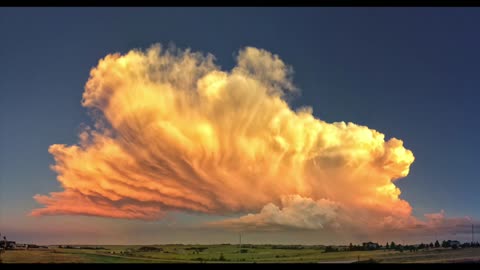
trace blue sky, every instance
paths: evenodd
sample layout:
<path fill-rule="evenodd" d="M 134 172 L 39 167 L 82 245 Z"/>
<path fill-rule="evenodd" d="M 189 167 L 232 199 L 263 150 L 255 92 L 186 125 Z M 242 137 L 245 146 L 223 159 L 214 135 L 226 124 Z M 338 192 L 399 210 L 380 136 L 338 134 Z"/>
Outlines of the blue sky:
<path fill-rule="evenodd" d="M 36 220 L 25 215 L 37 205 L 31 196 L 61 189 L 49 167 L 54 160 L 47 150 L 52 143 L 75 144 L 81 122 L 92 123 L 86 111 L 80 104 L 82 92 L 90 71 L 104 55 L 115 52 L 126 52 L 134 48 L 146 48 L 155 43 L 174 43 L 177 47 L 212 53 L 221 67 L 228 70 L 235 64 L 235 53 L 246 45 L 262 48 L 277 54 L 294 69 L 294 82 L 302 94 L 291 101 L 292 107 L 311 105 L 316 117 L 329 122 L 344 121 L 362 124 L 384 133 L 387 138 L 396 137 L 404 141 L 405 147 L 413 151 L 416 159 L 411 168 L 409 176 L 395 183 L 402 189 L 402 197 L 412 205 L 417 216 L 444 209 L 449 216 L 471 216 L 480 219 L 480 183 L 477 172 L 480 144 L 478 140 L 479 90 L 480 37 L 478 27 L 480 23 L 480 10 L 476 8 L 196 8 L 0 8 L 0 94 L 0 229 L 12 220 L 33 227 Z"/>

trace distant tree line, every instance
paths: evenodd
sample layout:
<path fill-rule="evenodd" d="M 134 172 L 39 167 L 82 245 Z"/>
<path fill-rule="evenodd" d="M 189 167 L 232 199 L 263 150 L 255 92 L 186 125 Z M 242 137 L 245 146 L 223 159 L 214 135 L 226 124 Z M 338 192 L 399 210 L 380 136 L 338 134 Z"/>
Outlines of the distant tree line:
<path fill-rule="evenodd" d="M 106 248 L 104 247 L 98 246 L 92 247 L 94 246 L 79 246 L 63 245 L 59 245 L 58 248 L 69 249 L 81 249 L 98 250 L 106 250 Z"/>
<path fill-rule="evenodd" d="M 302 245 L 272 245 L 271 248 L 274 249 L 303 249 L 306 247 Z"/>
<path fill-rule="evenodd" d="M 423 243 L 415 245 L 408 245 L 396 244 L 393 240 L 392 242 L 388 242 L 383 246 L 376 243 L 365 243 L 362 245 L 355 245 L 351 243 L 347 246 L 326 246 L 323 252 L 331 252 L 354 251 L 379 250 L 393 250 L 403 252 L 403 251 L 416 252 L 419 250 L 431 249 L 436 248 L 450 248 L 454 249 L 461 248 L 480 248 L 480 243 L 478 242 L 473 243 L 471 242 L 460 243 L 459 241 L 445 240 L 440 243 L 437 239 L 437 241 L 429 243 Z"/>
<path fill-rule="evenodd" d="M 194 255 L 195 254 L 199 254 L 199 253 L 204 251 L 208 249 L 208 247 L 188 247 L 190 248 L 185 248 L 185 250 L 193 250 Z"/>

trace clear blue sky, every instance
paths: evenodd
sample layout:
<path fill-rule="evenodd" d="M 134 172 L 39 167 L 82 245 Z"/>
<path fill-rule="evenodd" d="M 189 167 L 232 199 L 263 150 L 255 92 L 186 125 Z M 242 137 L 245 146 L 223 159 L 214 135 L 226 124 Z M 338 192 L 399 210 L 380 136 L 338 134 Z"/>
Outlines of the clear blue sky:
<path fill-rule="evenodd" d="M 175 43 L 178 47 L 212 53 L 224 70 L 234 66 L 234 54 L 246 45 L 262 48 L 277 54 L 295 69 L 294 82 L 303 94 L 292 101 L 292 106 L 311 105 L 315 116 L 327 121 L 351 121 L 380 131 L 390 137 L 400 138 L 416 157 L 408 177 L 396 182 L 402 191 L 401 197 L 411 203 L 417 216 L 444 209 L 449 216 L 471 216 L 480 219 L 480 183 L 478 173 L 480 94 L 480 8 L 200 8 L 0 8 L 0 228 L 8 223 L 7 218 L 23 223 L 33 222 L 26 214 L 37 205 L 31 196 L 61 189 L 49 167 L 54 160 L 47 150 L 50 145 L 57 143 L 76 144 L 80 123 L 91 123 L 86 111 L 80 104 L 81 96 L 91 68 L 105 55 L 114 52 L 126 52 L 133 48 L 146 48 L 154 43 Z"/>

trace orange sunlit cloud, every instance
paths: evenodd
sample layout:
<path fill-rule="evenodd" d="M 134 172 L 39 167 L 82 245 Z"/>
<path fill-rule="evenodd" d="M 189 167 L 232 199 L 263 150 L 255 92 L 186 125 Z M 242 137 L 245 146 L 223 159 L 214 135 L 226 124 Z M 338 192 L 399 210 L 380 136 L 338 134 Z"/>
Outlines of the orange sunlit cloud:
<path fill-rule="evenodd" d="M 53 145 L 48 149 L 55 159 L 54 169 L 64 190 L 47 196 L 36 194 L 35 199 L 46 207 L 33 210 L 32 215 L 90 215 L 117 218 L 154 220 L 162 218 L 167 211 L 176 210 L 218 215 L 254 213 L 235 219 L 229 219 L 212 225 L 230 227 L 267 227 L 271 226 L 315 229 L 360 224 L 367 227 L 384 226 L 405 226 L 419 223 L 412 215 L 412 209 L 409 203 L 399 198 L 400 191 L 392 182 L 407 175 L 415 157 L 398 138 L 386 140 L 383 134 L 367 127 L 345 122 L 328 123 L 314 117 L 311 108 L 306 107 L 293 111 L 285 100 L 285 96 L 298 92 L 291 80 L 292 69 L 277 56 L 264 50 L 248 47 L 239 52 L 236 66 L 230 71 L 223 71 L 215 65 L 213 56 L 154 45 L 145 52 L 134 50 L 124 55 L 114 54 L 105 56 L 91 72 L 83 94 L 82 105 L 91 111 L 95 122 L 94 127 L 87 127 L 80 133 L 78 145 Z"/>

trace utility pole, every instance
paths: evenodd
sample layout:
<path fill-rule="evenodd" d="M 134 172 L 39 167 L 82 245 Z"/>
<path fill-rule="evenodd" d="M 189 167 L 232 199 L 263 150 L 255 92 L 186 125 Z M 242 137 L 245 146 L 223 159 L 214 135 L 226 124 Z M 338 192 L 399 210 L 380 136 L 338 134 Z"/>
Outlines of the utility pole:
<path fill-rule="evenodd" d="M 474 242 L 474 226 L 472 223 L 472 246 Z"/>
<path fill-rule="evenodd" d="M 241 243 L 242 235 L 240 231 L 239 236 L 239 254 L 241 251 Z"/>

